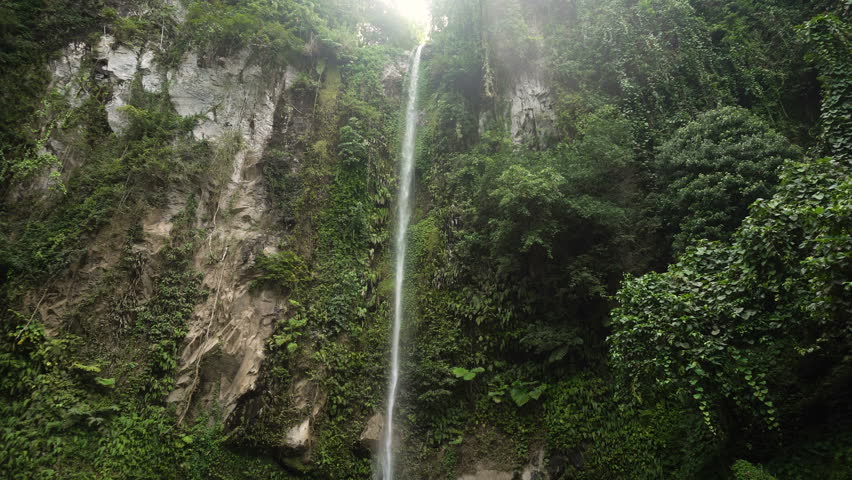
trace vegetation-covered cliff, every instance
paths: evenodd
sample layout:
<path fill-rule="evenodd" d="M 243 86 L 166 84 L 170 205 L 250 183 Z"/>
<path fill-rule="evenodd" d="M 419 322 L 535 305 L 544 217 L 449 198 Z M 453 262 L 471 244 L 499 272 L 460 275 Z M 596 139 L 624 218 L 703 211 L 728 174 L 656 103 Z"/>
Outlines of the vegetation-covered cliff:
<path fill-rule="evenodd" d="M 394 272 L 392 240 L 404 103 L 411 51 L 424 36 L 413 215 L 409 235 L 402 373 L 396 418 L 397 478 L 546 479 L 844 479 L 852 477 L 852 283 L 852 32 L 849 1 L 735 0 L 433 0 L 430 31 L 418 32 L 382 2 L 370 0 L 7 0 L 0 7 L 0 470 L 11 479 L 374 478 L 385 405 Z"/>

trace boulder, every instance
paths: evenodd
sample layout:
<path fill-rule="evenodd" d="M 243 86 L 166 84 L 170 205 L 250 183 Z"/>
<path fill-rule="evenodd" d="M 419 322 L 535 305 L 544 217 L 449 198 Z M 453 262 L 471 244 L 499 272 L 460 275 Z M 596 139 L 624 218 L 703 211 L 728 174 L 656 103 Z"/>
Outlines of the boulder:
<path fill-rule="evenodd" d="M 384 426 L 384 420 L 383 416 L 380 412 L 376 412 L 368 421 L 363 431 L 360 436 L 359 440 L 363 446 L 375 454 L 378 450 L 381 439 Z"/>
<path fill-rule="evenodd" d="M 295 450 L 302 450 L 309 446 L 311 437 L 311 420 L 309 416 L 300 423 L 291 428 L 287 433 L 285 440 L 285 446 Z"/>

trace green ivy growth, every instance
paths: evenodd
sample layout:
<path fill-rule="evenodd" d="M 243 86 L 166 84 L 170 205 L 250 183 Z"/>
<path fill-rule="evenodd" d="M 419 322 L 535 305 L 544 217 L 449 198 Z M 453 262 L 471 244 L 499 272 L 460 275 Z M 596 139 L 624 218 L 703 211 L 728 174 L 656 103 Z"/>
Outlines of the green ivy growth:
<path fill-rule="evenodd" d="M 617 296 L 619 306 L 613 311 L 614 333 L 610 338 L 612 362 L 628 390 L 648 394 L 647 402 L 660 393 L 700 409 L 710 430 L 746 427 L 756 421 L 771 429 L 779 429 L 783 421 L 779 404 L 786 401 L 782 390 L 789 388 L 789 373 L 802 361 L 828 361 L 842 354 L 852 332 L 845 316 L 851 307 L 849 282 L 844 279 L 852 264 L 850 228 L 852 217 L 850 170 L 847 165 L 828 159 L 786 163 L 776 195 L 752 204 L 750 215 L 728 243 L 700 242 L 690 248 L 667 272 L 627 278 Z M 731 418 L 739 418 L 738 425 L 727 425 Z M 831 381 L 829 377 L 810 381 Z"/>
<path fill-rule="evenodd" d="M 295 253 L 291 251 L 283 251 L 273 254 L 266 254 L 262 253 L 255 259 L 255 268 L 260 272 L 260 276 L 254 280 L 256 285 L 265 285 L 290 290 L 294 288 L 297 284 L 305 279 L 308 274 L 306 267 L 300 257 Z"/>
<path fill-rule="evenodd" d="M 852 25 L 849 20 L 848 2 L 845 7 L 845 13 L 840 15 L 829 13 L 819 15 L 801 25 L 798 29 L 799 37 L 809 48 L 807 57 L 818 69 L 822 86 L 822 99 L 821 118 L 823 153 L 834 156 L 838 159 L 848 161 L 852 156 L 852 103 L 852 49 L 852 43 L 849 39 L 852 34 Z"/>

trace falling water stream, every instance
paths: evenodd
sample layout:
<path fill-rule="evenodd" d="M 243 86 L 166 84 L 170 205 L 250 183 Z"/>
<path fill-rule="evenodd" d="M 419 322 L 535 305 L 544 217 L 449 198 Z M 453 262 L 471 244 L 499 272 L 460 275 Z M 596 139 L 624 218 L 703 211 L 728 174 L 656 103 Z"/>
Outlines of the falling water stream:
<path fill-rule="evenodd" d="M 416 133 L 418 78 L 422 44 L 417 47 L 413 57 L 410 75 L 404 135 L 401 155 L 397 229 L 395 241 L 395 275 L 393 321 L 391 343 L 391 368 L 388 389 L 386 419 L 383 431 L 383 454 L 382 471 L 384 480 L 392 480 L 394 476 L 394 438 L 393 431 L 394 413 L 400 369 L 400 356 L 399 351 L 400 333 L 403 316 L 403 286 L 406 251 L 407 231 L 411 215 L 411 202 L 413 195 L 413 184 L 412 180 Z"/>

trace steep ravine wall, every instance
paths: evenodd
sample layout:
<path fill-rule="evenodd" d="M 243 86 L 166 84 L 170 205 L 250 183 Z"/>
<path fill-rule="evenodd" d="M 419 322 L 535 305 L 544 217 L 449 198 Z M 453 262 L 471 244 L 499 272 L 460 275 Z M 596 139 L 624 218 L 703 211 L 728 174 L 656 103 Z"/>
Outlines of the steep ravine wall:
<path fill-rule="evenodd" d="M 537 148 L 546 146 L 552 139 L 554 132 L 554 93 L 551 88 L 552 76 L 546 64 L 545 51 L 547 46 L 543 38 L 544 26 L 551 20 L 548 8 L 544 2 L 518 2 L 514 0 L 496 0 L 482 4 L 481 15 L 483 28 L 482 37 L 482 46 L 484 53 L 484 77 L 482 81 L 484 97 L 491 108 L 480 114 L 480 135 L 490 123 L 495 122 L 508 132 L 513 143 Z"/>
<path fill-rule="evenodd" d="M 195 254 L 194 266 L 203 276 L 203 288 L 210 292 L 203 304 L 197 306 L 189 322 L 189 330 L 181 353 L 177 388 L 169 397 L 169 402 L 188 403 L 203 409 L 215 402 L 223 408 L 225 418 L 229 415 L 239 397 L 253 388 L 263 356 L 264 346 L 283 307 L 282 294 L 266 289 L 251 289 L 251 267 L 258 252 L 274 253 L 280 238 L 280 228 L 270 215 L 258 163 L 273 132 L 273 115 L 280 102 L 293 102 L 288 89 L 298 74 L 292 65 L 266 71 L 248 62 L 249 52 L 243 51 L 232 57 L 220 58 L 214 65 L 202 66 L 194 51 L 185 55 L 177 68 L 165 70 L 154 62 L 154 51 L 146 48 L 134 49 L 117 43 L 111 35 L 103 35 L 94 47 L 79 43 L 70 44 L 56 61 L 51 62 L 52 87 L 63 91 L 71 104 L 79 104 L 87 94 L 78 87 L 84 56 L 97 64 L 98 81 L 111 85 L 112 94 L 105 106 L 110 127 L 119 135 L 126 126 L 126 119 L 121 107 L 127 103 L 132 81 L 140 80 L 145 91 L 158 94 L 168 87 L 168 96 L 177 113 L 185 117 L 198 116 L 200 120 L 193 133 L 198 140 L 206 140 L 226 150 L 218 158 L 212 158 L 210 168 L 222 171 L 195 191 L 203 207 L 198 210 L 194 227 L 204 232 L 202 246 Z M 133 246 L 143 263 L 149 266 L 170 238 L 174 218 L 185 206 L 189 192 L 170 190 L 166 207 L 149 211 L 142 220 L 143 241 Z M 85 294 L 74 289 L 64 293 L 61 286 L 47 294 L 40 307 L 46 324 L 60 323 L 62 314 Z M 110 240 L 92 242 L 104 251 L 103 266 L 95 269 L 91 259 L 83 269 L 95 276 L 117 258 L 118 250 L 110 252 Z M 58 157 L 64 158 L 63 139 L 55 138 L 48 145 Z M 310 121 L 298 123 L 302 129 L 310 128 Z M 67 280 L 79 284 L 82 280 L 75 275 Z M 71 175 L 73 165 L 66 165 L 65 174 Z M 291 106 L 289 115 L 300 115 Z M 157 274 L 149 270 L 147 277 Z"/>
<path fill-rule="evenodd" d="M 110 93 L 99 98 L 108 126 L 115 135 L 123 135 L 130 125 L 127 110 L 137 87 L 148 94 L 164 96 L 179 116 L 195 121 L 192 135 L 197 142 L 213 145 L 198 184 L 179 183 L 160 193 L 158 206 L 146 206 L 138 218 L 141 231 L 129 247 L 136 269 L 125 284 L 109 285 L 128 251 L 126 234 L 135 219 L 115 217 L 110 224 L 95 233 L 70 267 L 40 289 L 27 295 L 26 308 L 37 309 L 49 332 L 56 336 L 69 329 L 68 319 L 83 307 L 98 317 L 103 330 L 82 332 L 85 342 L 108 345 L 113 359 L 120 361 L 124 325 L 109 323 L 113 300 L 99 297 L 105 288 L 115 288 L 132 306 L 145 305 L 153 296 L 156 280 L 169 260 L 163 254 L 171 247 L 182 213 L 197 203 L 189 228 L 197 234 L 191 265 L 199 275 L 205 295 L 185 323 L 188 331 L 178 351 L 175 388 L 168 394 L 167 403 L 175 405 L 178 424 L 210 414 L 243 431 L 254 416 L 266 413 L 249 399 L 270 394 L 288 419 L 272 441 L 281 450 L 274 455 L 310 464 L 318 434 L 316 423 L 327 400 L 308 351 L 290 367 L 293 377 L 282 390 L 257 391 L 259 377 L 273 375 L 263 363 L 270 335 L 293 313 L 288 290 L 258 281 L 257 256 L 277 254 L 283 245 L 317 256 L 312 220 L 323 205 L 322 197 L 305 197 L 307 215 L 296 218 L 285 217 L 270 196 L 268 171 L 271 167 L 301 184 L 304 166 L 316 162 L 317 148 L 336 150 L 324 138 L 336 139 L 339 117 L 340 76 L 332 58 L 310 57 L 297 63 L 262 65 L 249 49 L 225 57 L 187 51 L 176 65 L 166 66 L 158 61 L 160 49 L 156 44 L 127 46 L 105 33 L 94 43 L 72 42 L 49 63 L 50 87 L 75 108 L 90 100 L 91 81 Z M 401 102 L 409 54 L 390 55 L 380 70 L 379 91 L 368 91 L 390 104 Z M 72 148 L 81 132 L 71 129 L 55 129 L 45 148 L 61 160 L 60 179 L 65 182 L 87 161 Z M 43 201 L 53 201 L 48 191 L 59 181 L 47 172 L 7 199 L 11 202 L 44 193 Z M 380 263 L 382 240 L 378 240 L 369 256 Z M 305 89 L 305 78 L 317 78 L 318 87 Z M 367 419 L 351 419 L 355 429 L 363 429 Z M 393 159 L 376 158 L 372 163 L 392 165 Z M 240 403 L 244 403 L 240 418 L 230 418 Z M 100 305 L 91 308 L 92 297 Z"/>

